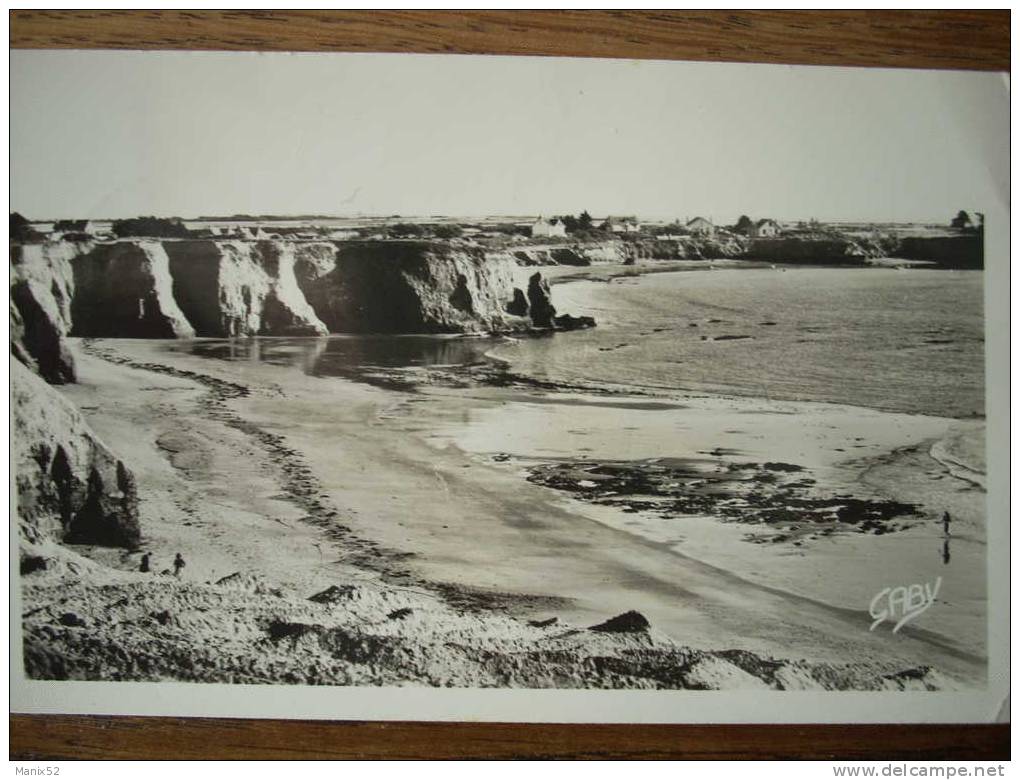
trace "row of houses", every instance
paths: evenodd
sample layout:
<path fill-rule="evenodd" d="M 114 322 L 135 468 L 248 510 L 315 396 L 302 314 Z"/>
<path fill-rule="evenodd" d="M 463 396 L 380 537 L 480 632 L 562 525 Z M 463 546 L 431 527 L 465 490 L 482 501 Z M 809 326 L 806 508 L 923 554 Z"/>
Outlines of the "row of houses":
<path fill-rule="evenodd" d="M 738 231 L 752 238 L 766 238 L 779 236 L 783 230 L 775 220 L 765 218 L 755 221 L 748 220 L 738 227 Z M 546 219 L 540 216 L 531 226 L 531 236 L 536 237 L 565 237 L 567 233 L 563 220 L 559 218 Z M 601 230 L 617 234 L 636 233 L 641 231 L 641 223 L 634 217 L 608 217 L 598 226 Z M 682 228 L 685 234 L 703 237 L 713 237 L 718 229 L 710 220 L 699 216 L 688 220 Z"/>
<path fill-rule="evenodd" d="M 742 219 L 735 228 L 735 232 L 745 235 L 751 238 L 770 238 L 779 236 L 782 232 L 782 228 L 775 220 L 766 218 L 755 221 Z M 686 223 L 686 232 L 700 236 L 714 236 L 718 228 L 711 221 L 701 217 L 695 217 Z"/>

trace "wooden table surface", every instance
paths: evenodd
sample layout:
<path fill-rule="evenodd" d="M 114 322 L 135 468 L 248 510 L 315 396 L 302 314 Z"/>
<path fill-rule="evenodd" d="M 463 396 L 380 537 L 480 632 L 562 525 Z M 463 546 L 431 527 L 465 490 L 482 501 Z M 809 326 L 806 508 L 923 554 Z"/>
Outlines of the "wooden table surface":
<path fill-rule="evenodd" d="M 93 48 L 414 52 L 611 57 L 1009 71 L 1010 19 L 1008 11 L 337 11 L 10 11 L 11 48 Z M 691 726 L 383 723 L 60 716 L 10 716 L 10 754 L 12 758 L 405 758 L 428 757 L 683 758 L 1002 759 L 1010 757 L 1007 725 L 785 726 Z"/>

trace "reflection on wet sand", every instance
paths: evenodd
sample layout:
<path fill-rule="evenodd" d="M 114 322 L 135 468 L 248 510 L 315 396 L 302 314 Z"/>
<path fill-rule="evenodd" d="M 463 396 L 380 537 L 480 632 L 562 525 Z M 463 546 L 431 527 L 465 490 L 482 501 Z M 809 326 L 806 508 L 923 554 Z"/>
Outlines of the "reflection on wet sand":
<path fill-rule="evenodd" d="M 486 352 L 506 340 L 497 338 L 481 338 L 418 336 L 338 336 L 294 338 L 256 338 L 237 340 L 199 340 L 181 343 L 180 348 L 202 357 L 297 367 L 309 376 L 332 376 L 361 379 L 371 382 L 377 370 L 395 370 L 411 368 L 446 367 L 452 368 L 488 363 Z"/>

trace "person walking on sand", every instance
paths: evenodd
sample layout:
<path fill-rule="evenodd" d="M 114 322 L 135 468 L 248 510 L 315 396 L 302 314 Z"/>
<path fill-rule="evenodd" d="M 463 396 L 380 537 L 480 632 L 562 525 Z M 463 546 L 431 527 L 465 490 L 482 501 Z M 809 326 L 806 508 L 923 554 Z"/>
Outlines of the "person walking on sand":
<path fill-rule="evenodd" d="M 147 553 L 142 556 L 141 562 L 139 568 L 139 572 L 144 573 L 150 573 L 150 555 L 151 554 Z"/>
<path fill-rule="evenodd" d="M 174 564 L 174 576 L 180 578 L 181 571 L 185 566 L 185 562 L 183 558 L 179 552 L 175 555 Z"/>
<path fill-rule="evenodd" d="M 945 511 L 943 515 L 942 521 L 943 525 L 944 536 L 950 536 L 950 529 L 951 517 L 948 511 Z"/>

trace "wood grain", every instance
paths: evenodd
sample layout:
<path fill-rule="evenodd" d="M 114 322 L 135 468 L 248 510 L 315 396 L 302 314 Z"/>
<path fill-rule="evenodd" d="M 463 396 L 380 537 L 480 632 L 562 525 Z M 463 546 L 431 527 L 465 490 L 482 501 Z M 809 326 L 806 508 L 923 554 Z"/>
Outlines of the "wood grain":
<path fill-rule="evenodd" d="M 681 757 L 696 760 L 753 758 L 765 760 L 783 758 L 860 760 L 879 759 L 955 759 L 996 760 L 1008 757 L 1008 726 L 997 726 L 775 726 L 569 725 L 282 721 L 44 716 L 20 716 L 11 718 L 11 756 L 26 759 L 142 759 L 158 757 L 181 759 L 250 759 L 305 758 L 328 759 L 494 758 L 661 759 Z"/>
<path fill-rule="evenodd" d="M 1009 70 L 1010 19 L 1008 11 L 750 11 L 728 12 L 512 11 L 414 12 L 253 11 L 249 12 L 11 11 L 10 47 L 418 52 L 680 59 L 898 67 Z M 1007 725 L 702 726 L 450 724 L 85 717 L 81 716 L 10 716 L 10 756 L 19 759 L 128 758 L 632 758 L 1005 759 L 1009 757 L 1009 729 Z"/>
<path fill-rule="evenodd" d="M 694 11 L 233 11 L 206 12 L 168 11 L 11 11 L 10 35 L 13 48 L 102 48 L 418 52 L 712 60 L 829 65 L 858 65 L 924 68 L 1009 69 L 1009 11 L 746 11 L 732 12 Z"/>

